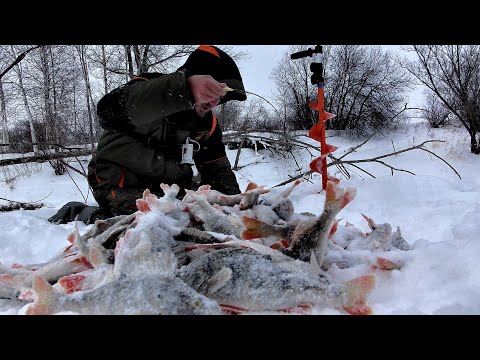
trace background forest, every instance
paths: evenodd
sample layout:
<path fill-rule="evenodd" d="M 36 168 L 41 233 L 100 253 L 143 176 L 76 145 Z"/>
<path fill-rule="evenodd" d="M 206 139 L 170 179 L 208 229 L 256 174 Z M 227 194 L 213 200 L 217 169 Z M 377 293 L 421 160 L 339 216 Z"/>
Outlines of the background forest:
<path fill-rule="evenodd" d="M 192 45 L 52 45 L 40 46 L 0 45 L 0 93 L 1 149 L 2 153 L 35 152 L 70 146 L 88 145 L 93 148 L 101 133 L 96 111 L 96 104 L 103 95 L 142 72 L 155 71 L 164 73 L 174 71 L 196 47 Z M 480 47 L 463 45 L 425 46 L 403 46 L 405 54 L 386 51 L 380 46 L 339 45 L 324 47 L 323 59 L 326 89 L 325 98 L 325 110 L 337 116 L 327 123 L 327 129 L 339 129 L 358 136 L 376 132 L 386 132 L 408 116 L 423 116 L 434 127 L 457 122 L 470 134 L 472 152 L 479 153 L 480 71 Z M 217 109 L 218 117 L 222 122 L 223 130 L 307 130 L 316 122 L 318 117 L 308 104 L 317 98 L 316 89 L 310 82 L 312 57 L 291 61 L 289 54 L 307 48 L 303 46 L 291 46 L 280 62 L 273 65 L 271 74 L 276 86 L 272 102 L 260 97 L 250 96 L 248 103 L 230 102 Z M 415 112 L 404 111 L 410 109 L 407 98 L 410 91 L 419 84 L 425 89 L 424 107 Z M 240 63 L 248 54 L 237 50 L 232 46 L 223 46 Z"/>

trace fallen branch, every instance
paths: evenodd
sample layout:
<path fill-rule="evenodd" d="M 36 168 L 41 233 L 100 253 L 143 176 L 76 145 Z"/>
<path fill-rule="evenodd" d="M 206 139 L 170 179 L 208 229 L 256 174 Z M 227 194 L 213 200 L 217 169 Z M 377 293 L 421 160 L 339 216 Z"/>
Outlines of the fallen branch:
<path fill-rule="evenodd" d="M 10 202 L 10 204 L 6 205 L 0 205 L 0 212 L 4 212 L 17 210 L 21 209 L 28 210 L 34 210 L 42 207 L 46 205 L 45 204 L 38 202 L 28 203 L 15 201 L 0 197 L 0 200 L 4 200 Z"/>
<path fill-rule="evenodd" d="M 0 212 L 5 212 L 23 209 L 24 210 L 35 210 L 44 206 L 46 206 L 42 203 L 35 204 L 21 203 L 16 203 L 12 204 L 12 203 L 8 205 L 0 205 Z"/>
<path fill-rule="evenodd" d="M 36 162 L 40 163 L 51 160 L 60 159 L 71 157 L 75 157 L 91 155 L 96 151 L 88 148 L 84 150 L 80 150 L 69 152 L 61 152 L 57 153 L 45 154 L 30 156 L 18 158 L 4 159 L 0 160 L 0 166 L 4 166 L 18 164 L 23 163 Z"/>

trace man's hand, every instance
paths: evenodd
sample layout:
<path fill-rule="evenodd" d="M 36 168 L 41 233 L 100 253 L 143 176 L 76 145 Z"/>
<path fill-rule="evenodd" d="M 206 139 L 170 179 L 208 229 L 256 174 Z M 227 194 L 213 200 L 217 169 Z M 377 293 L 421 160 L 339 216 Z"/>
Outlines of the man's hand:
<path fill-rule="evenodd" d="M 196 104 L 206 104 L 219 98 L 226 95 L 226 90 L 223 89 L 226 87 L 226 83 L 221 83 L 215 80 L 212 76 L 208 75 L 193 75 L 187 79 L 188 83 L 189 84 Z"/>

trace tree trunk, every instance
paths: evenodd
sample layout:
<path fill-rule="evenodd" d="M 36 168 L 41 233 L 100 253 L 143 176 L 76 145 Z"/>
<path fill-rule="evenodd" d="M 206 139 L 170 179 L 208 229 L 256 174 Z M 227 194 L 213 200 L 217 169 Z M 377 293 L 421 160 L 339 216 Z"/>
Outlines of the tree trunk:
<path fill-rule="evenodd" d="M 473 129 L 471 133 L 470 132 L 471 140 L 471 152 L 474 154 L 480 154 L 480 148 L 479 144 L 477 140 L 477 134 Z"/>
<path fill-rule="evenodd" d="M 89 130 L 90 134 L 91 148 L 94 149 L 95 145 L 95 138 L 93 130 L 93 123 L 91 107 L 90 101 L 91 95 L 91 89 L 89 79 L 88 66 L 86 56 L 86 47 L 83 45 L 76 47 L 79 54 L 83 77 L 85 82 L 85 97 L 87 109 L 87 113 L 89 122 Z"/>
<path fill-rule="evenodd" d="M 107 63 L 105 49 L 105 45 L 103 45 L 101 46 L 102 52 L 102 68 L 103 72 L 104 90 L 104 94 L 107 94 L 108 92 L 108 87 L 107 68 Z"/>
<path fill-rule="evenodd" d="M 8 144 L 9 142 L 9 138 L 7 122 L 6 105 L 3 88 L 3 83 L 1 79 L 0 80 L 0 108 L 2 127 L 2 143 L 4 144 Z M 8 152 L 11 150 L 10 149 L 9 145 L 5 145 L 0 148 L 3 152 Z"/>
<path fill-rule="evenodd" d="M 17 63 L 16 68 L 16 72 L 18 79 L 23 102 L 26 110 L 30 129 L 31 138 L 33 145 L 33 151 L 35 155 L 38 155 L 38 149 L 36 131 L 34 126 L 34 122 L 32 114 L 30 108 L 25 88 L 23 83 L 23 79 L 21 65 Z M 13 48 L 12 46 L 12 50 L 14 50 Z"/>

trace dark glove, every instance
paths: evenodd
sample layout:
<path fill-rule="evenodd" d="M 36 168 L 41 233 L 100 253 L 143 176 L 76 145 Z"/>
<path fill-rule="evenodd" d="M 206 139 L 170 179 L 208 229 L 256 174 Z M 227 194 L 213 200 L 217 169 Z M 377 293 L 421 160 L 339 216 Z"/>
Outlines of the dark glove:
<path fill-rule="evenodd" d="M 106 209 L 94 206 L 89 206 L 83 203 L 79 202 L 69 202 L 62 207 L 57 213 L 48 219 L 48 221 L 57 224 L 65 224 L 69 222 L 77 220 L 83 222 L 87 225 L 94 223 L 98 219 L 105 219 L 112 216 L 108 210 Z"/>
<path fill-rule="evenodd" d="M 201 181 L 200 185 L 210 184 L 213 189 L 222 192 L 223 194 L 230 195 L 238 194 L 241 192 L 237 181 L 235 175 L 231 169 L 230 163 L 227 157 L 225 157 L 196 167 L 201 175 Z"/>

